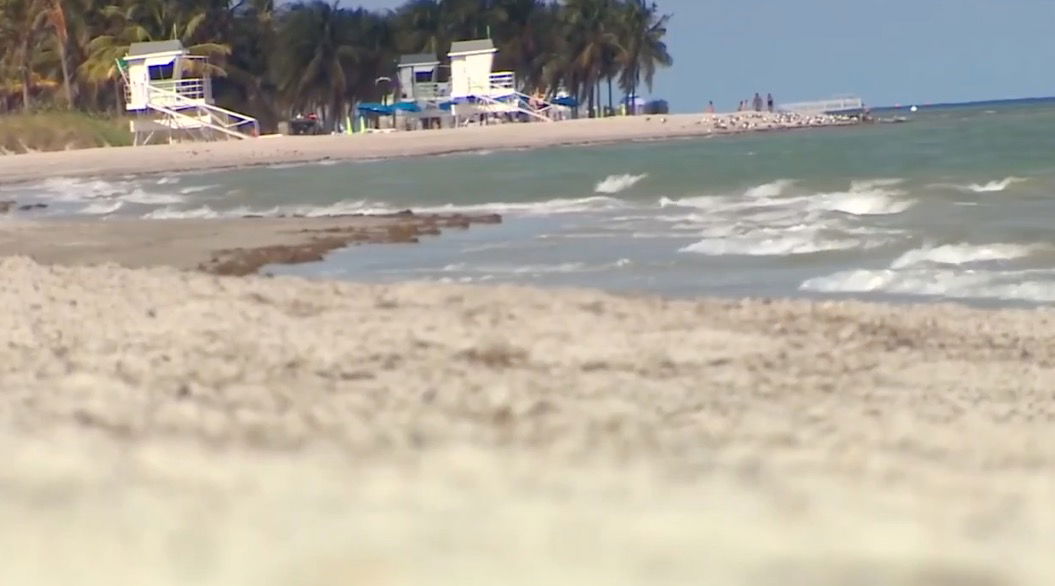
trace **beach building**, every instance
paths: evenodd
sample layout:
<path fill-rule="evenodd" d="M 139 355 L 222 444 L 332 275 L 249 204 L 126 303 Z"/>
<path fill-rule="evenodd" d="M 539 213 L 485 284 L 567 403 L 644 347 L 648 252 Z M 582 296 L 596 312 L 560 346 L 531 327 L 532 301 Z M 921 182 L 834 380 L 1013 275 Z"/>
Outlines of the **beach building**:
<path fill-rule="evenodd" d="M 490 38 L 453 42 L 448 53 L 449 73 L 446 81 L 441 81 L 441 64 L 436 55 L 427 53 L 403 55 L 398 62 L 398 99 L 392 103 L 362 103 L 357 106 L 359 117 L 371 119 L 374 128 L 383 130 L 384 120 L 390 120 L 393 128 L 413 129 L 500 122 L 551 121 L 569 118 L 577 102 L 568 96 L 551 101 L 540 95 L 529 96 L 521 92 L 513 71 L 492 71 L 497 50 Z"/>
<path fill-rule="evenodd" d="M 130 124 L 134 145 L 146 144 L 159 134 L 170 141 L 189 140 L 245 139 L 260 135 L 258 123 L 254 118 L 216 106 L 213 100 L 212 87 L 207 57 L 193 55 L 177 40 L 133 43 L 124 57 L 117 60 L 117 65 L 124 83 L 126 110 L 137 114 Z"/>
<path fill-rule="evenodd" d="M 419 128 L 442 128 L 444 121 L 451 118 L 449 102 L 450 98 L 450 83 L 439 81 L 439 60 L 434 53 L 417 54 L 403 55 L 398 62 L 399 104 L 413 104 L 413 108 L 394 109 L 397 115 L 409 120 L 417 120 Z"/>

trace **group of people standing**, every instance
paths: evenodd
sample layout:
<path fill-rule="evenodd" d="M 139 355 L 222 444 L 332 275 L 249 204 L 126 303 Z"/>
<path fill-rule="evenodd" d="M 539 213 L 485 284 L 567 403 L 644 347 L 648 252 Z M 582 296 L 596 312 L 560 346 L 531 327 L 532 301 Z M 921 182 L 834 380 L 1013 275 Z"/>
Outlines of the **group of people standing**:
<path fill-rule="evenodd" d="M 737 110 L 739 112 L 750 111 L 763 112 L 761 111 L 775 112 L 775 105 L 774 98 L 770 92 L 764 100 L 759 93 L 755 93 L 754 98 L 749 100 L 744 100 L 740 101 Z M 716 113 L 716 109 L 713 101 L 709 101 L 704 112 L 710 114 Z"/>
<path fill-rule="evenodd" d="M 752 111 L 760 112 L 764 111 L 773 112 L 775 106 L 773 97 L 771 93 L 763 100 L 760 94 L 756 92 L 752 100 L 742 100 L 739 104 L 738 111 Z"/>

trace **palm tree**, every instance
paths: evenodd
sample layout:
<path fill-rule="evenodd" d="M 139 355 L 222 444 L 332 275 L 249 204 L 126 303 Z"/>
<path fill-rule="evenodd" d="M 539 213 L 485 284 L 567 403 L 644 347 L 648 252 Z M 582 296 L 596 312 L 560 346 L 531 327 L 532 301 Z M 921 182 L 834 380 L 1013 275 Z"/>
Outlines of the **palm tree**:
<path fill-rule="evenodd" d="M 620 81 L 621 88 L 630 99 L 636 98 L 638 87 L 643 80 L 651 92 L 657 66 L 668 67 L 673 64 L 673 60 L 663 39 L 666 34 L 670 15 L 658 15 L 658 8 L 654 2 L 648 3 L 644 0 L 627 0 L 620 19 L 622 44 L 625 50 L 623 54 Z"/>
<path fill-rule="evenodd" d="M 231 55 L 226 59 L 224 66 L 227 76 L 216 85 L 217 100 L 234 109 L 243 108 L 245 112 L 259 119 L 262 129 L 269 131 L 274 129 L 279 118 L 279 106 L 280 98 L 274 73 L 275 51 L 279 47 L 276 26 L 276 14 L 273 0 L 251 0 L 232 6 L 229 11 L 228 38 L 231 43 Z"/>
<path fill-rule="evenodd" d="M 396 32 L 396 46 L 403 53 L 411 53 L 428 52 L 440 54 L 450 43 L 443 26 L 443 17 L 442 8 L 439 0 L 410 0 L 397 9 L 392 16 Z"/>
<path fill-rule="evenodd" d="M 342 9 L 331 0 L 282 0 L 0 0 L 0 106 L 30 110 L 36 95 L 60 86 L 67 106 L 95 111 L 120 105 L 117 62 L 134 42 L 178 39 L 194 53 L 218 58 L 209 71 L 219 76 L 217 97 L 228 107 L 247 108 L 261 119 L 277 120 L 280 111 L 293 106 L 321 107 L 330 110 L 330 124 L 350 102 L 376 97 L 375 79 L 393 74 L 395 58 L 399 53 L 434 52 L 442 61 L 452 41 L 490 36 L 498 49 L 496 67 L 516 72 L 522 91 L 552 94 L 564 88 L 597 110 L 601 84 L 608 82 L 610 103 L 613 81 L 629 96 L 634 96 L 642 82 L 650 87 L 656 70 L 673 62 L 664 41 L 669 15 L 660 15 L 653 0 L 407 0 L 394 10 Z"/>
<path fill-rule="evenodd" d="M 21 99 L 23 111 L 28 112 L 32 108 L 31 95 L 33 84 L 33 62 L 37 42 L 39 36 L 38 17 L 42 9 L 40 0 L 0 0 L 0 38 L 4 44 L 2 47 L 7 69 L 14 74 L 21 91 Z"/>
<path fill-rule="evenodd" d="M 279 31 L 280 44 L 283 48 L 277 63 L 280 89 L 293 107 L 309 107 L 320 106 L 329 110 L 323 118 L 326 130 L 332 130 L 335 121 L 345 113 L 347 84 L 346 68 L 356 56 L 356 49 L 349 25 L 348 14 L 339 7 L 339 3 L 329 4 L 320 0 L 295 4 L 283 16 Z"/>
<path fill-rule="evenodd" d="M 545 65 L 549 58 L 546 50 L 555 35 L 550 32 L 557 22 L 554 7 L 538 0 L 496 0 L 492 6 L 490 17 L 494 25 L 495 39 L 498 50 L 496 57 L 496 65 L 498 69 L 515 71 L 524 91 L 531 92 L 541 89 L 549 89 L 543 80 Z"/>
<path fill-rule="evenodd" d="M 570 40 L 570 61 L 571 69 L 568 73 L 572 87 L 576 87 L 580 96 L 587 99 L 589 110 L 596 115 L 596 107 L 599 101 L 597 87 L 602 78 L 610 72 L 616 56 L 621 55 L 623 51 L 616 33 L 613 19 L 615 2 L 611 0 L 568 0 L 564 6 L 564 19 L 568 26 L 566 35 Z"/>
<path fill-rule="evenodd" d="M 66 12 L 60 0 L 43 0 L 36 18 L 35 27 L 39 29 L 50 28 L 52 33 L 60 64 L 67 107 L 72 109 L 74 101 L 70 70 L 67 56 L 69 40 L 69 31 L 66 18 Z"/>
<path fill-rule="evenodd" d="M 106 33 L 94 37 L 88 45 L 89 54 L 81 68 L 87 79 L 94 81 L 114 80 L 117 74 L 116 61 L 127 53 L 129 46 L 133 43 L 166 40 L 180 40 L 192 54 L 209 56 L 229 54 L 230 50 L 228 45 L 215 42 L 199 42 L 198 30 L 205 22 L 210 13 L 190 2 L 176 2 L 169 0 L 124 0 L 120 3 L 103 7 L 102 14 L 105 21 Z M 225 73 L 221 68 L 210 67 L 212 74 L 221 75 Z"/>

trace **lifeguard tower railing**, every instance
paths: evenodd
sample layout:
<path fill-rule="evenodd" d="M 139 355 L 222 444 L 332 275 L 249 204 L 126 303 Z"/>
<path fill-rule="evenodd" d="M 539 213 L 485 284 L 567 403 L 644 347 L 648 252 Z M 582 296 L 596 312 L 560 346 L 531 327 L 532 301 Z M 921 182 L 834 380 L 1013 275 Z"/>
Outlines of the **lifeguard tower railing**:
<path fill-rule="evenodd" d="M 450 84 L 439 82 L 415 82 L 413 86 L 414 96 L 416 99 L 428 101 L 447 100 L 450 96 Z"/>
<path fill-rule="evenodd" d="M 470 90 L 474 93 L 466 99 L 473 105 L 468 112 L 499 113 L 517 113 L 525 115 L 530 119 L 546 122 L 553 122 L 554 118 L 552 114 L 555 105 L 538 96 L 530 96 L 518 90 L 515 73 L 510 71 L 491 72 L 486 84 L 470 84 Z M 465 123 L 470 122 L 466 118 Z"/>
<path fill-rule="evenodd" d="M 834 114 L 855 112 L 863 110 L 864 106 L 864 102 L 861 98 L 852 96 L 846 96 L 825 100 L 780 104 L 777 110 L 805 114 Z"/>
<path fill-rule="evenodd" d="M 181 55 L 177 66 L 183 69 L 176 77 L 164 79 L 150 79 L 139 91 L 145 91 L 146 100 L 142 112 L 151 111 L 161 116 L 153 120 L 133 120 L 131 124 L 134 137 L 134 144 L 141 144 L 149 140 L 155 132 L 188 131 L 200 134 L 203 139 L 210 139 L 209 132 L 221 137 L 241 139 L 259 136 L 259 124 L 255 118 L 216 106 L 213 102 L 211 79 L 208 75 L 208 62 L 206 57 Z M 124 81 L 126 104 L 133 104 L 133 84 L 129 80 L 122 60 L 117 60 L 118 69 Z M 186 73 L 202 77 L 181 77 Z"/>

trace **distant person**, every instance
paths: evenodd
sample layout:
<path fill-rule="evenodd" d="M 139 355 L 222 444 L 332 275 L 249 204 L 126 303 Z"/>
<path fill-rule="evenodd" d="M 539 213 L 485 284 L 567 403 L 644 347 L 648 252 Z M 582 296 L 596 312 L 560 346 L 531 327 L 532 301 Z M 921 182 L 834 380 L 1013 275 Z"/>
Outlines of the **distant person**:
<path fill-rule="evenodd" d="M 715 105 L 714 107 L 713 101 L 709 101 L 706 111 L 706 112 L 710 114 L 714 114 L 716 110 L 715 109 Z"/>
<path fill-rule="evenodd" d="M 774 110 L 774 99 L 771 93 L 770 92 L 767 96 L 767 102 L 768 112 L 772 113 Z"/>
<path fill-rule="evenodd" d="M 762 112 L 763 102 L 762 97 L 756 92 L 754 96 L 753 103 L 754 111 L 758 112 Z"/>

